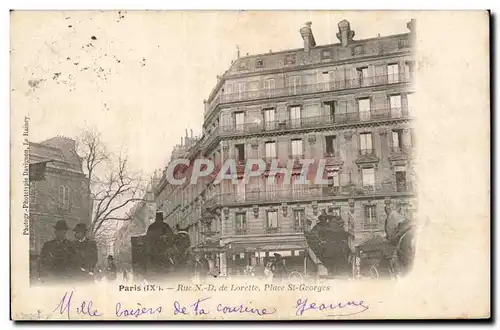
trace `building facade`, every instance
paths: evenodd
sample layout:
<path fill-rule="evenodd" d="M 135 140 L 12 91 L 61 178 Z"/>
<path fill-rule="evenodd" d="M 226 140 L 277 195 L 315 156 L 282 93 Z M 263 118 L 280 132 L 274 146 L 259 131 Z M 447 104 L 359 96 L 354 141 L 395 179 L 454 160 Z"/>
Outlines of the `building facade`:
<path fill-rule="evenodd" d="M 415 21 L 408 22 L 408 33 L 355 41 L 349 21 L 338 22 L 338 44 L 317 46 L 310 23 L 299 29 L 304 48 L 280 52 L 238 57 L 221 77 L 206 102 L 202 137 L 183 144 L 181 156 L 191 159 L 210 158 L 218 167 L 228 159 L 235 159 L 239 173 L 243 171 L 247 159 L 262 159 L 269 164 L 274 159 L 285 165 L 291 160 L 294 165 L 292 181 L 300 174 L 303 159 L 326 160 L 325 176 L 328 183 L 303 185 L 288 184 L 278 181 L 269 185 L 267 176 L 253 177 L 246 183 L 240 174 L 236 185 L 228 179 L 215 186 L 209 177 L 193 186 L 188 183 L 181 186 L 169 185 L 165 177 L 161 180 L 155 197 L 165 205 L 166 222 L 188 228 L 195 245 L 212 247 L 223 273 L 237 274 L 247 265 L 259 265 L 275 253 L 281 253 L 289 267 L 301 269 L 317 261 L 305 243 L 304 230 L 315 224 L 322 210 L 340 215 L 353 236 L 350 244 L 352 248 L 369 239 L 384 233 L 385 205 L 391 205 L 410 218 L 415 207 L 414 136 L 411 120 L 414 109 L 414 59 Z"/>
<path fill-rule="evenodd" d="M 30 163 L 37 163 L 45 161 L 52 161 L 47 163 L 44 180 L 30 182 L 30 251 L 31 277 L 36 277 L 36 266 L 39 254 L 45 242 L 54 239 L 54 226 L 58 220 L 65 220 L 70 228 L 74 228 L 78 222 L 85 222 L 89 227 L 91 219 L 91 201 L 88 191 L 88 179 L 82 169 L 82 160 L 75 151 L 75 141 L 69 138 L 58 136 L 39 143 L 30 142 L 29 147 Z M 68 231 L 68 238 L 72 238 L 72 232 Z"/>

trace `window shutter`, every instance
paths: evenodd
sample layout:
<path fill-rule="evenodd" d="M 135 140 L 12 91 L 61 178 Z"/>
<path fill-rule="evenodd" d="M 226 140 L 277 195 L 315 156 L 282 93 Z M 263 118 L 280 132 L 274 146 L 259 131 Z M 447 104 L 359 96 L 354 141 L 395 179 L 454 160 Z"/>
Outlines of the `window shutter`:
<path fill-rule="evenodd" d="M 351 68 L 350 71 L 350 76 L 348 79 L 350 83 L 347 87 L 350 88 L 355 88 L 360 86 L 360 82 L 358 70 L 355 68 Z"/>
<path fill-rule="evenodd" d="M 375 66 L 373 65 L 369 65 L 368 68 L 368 74 L 371 80 L 373 81 L 376 75 L 376 73 Z"/>
<path fill-rule="evenodd" d="M 345 87 L 345 78 L 346 80 L 345 73 L 345 68 L 339 68 L 334 71 L 334 89 L 344 89 Z"/>

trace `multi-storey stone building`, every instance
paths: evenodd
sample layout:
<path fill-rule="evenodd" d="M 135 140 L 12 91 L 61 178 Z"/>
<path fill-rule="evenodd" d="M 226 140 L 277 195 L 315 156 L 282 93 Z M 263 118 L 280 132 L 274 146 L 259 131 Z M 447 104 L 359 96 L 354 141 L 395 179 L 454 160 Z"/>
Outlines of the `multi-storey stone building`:
<path fill-rule="evenodd" d="M 414 142 L 411 120 L 414 101 L 414 20 L 408 23 L 409 33 L 359 40 L 355 40 L 349 21 L 338 22 L 338 44 L 317 46 L 310 22 L 300 29 L 304 48 L 286 51 L 239 57 L 219 79 L 205 104 L 203 135 L 200 139 L 186 141 L 179 156 L 192 159 L 203 157 L 213 160 L 218 166 L 228 159 L 235 159 L 241 173 L 248 158 L 259 158 L 269 162 L 277 157 L 284 164 L 293 159 L 295 176 L 300 173 L 302 159 L 325 159 L 327 184 L 298 185 L 282 183 L 268 184 L 266 174 L 261 177 L 252 177 L 246 185 L 240 174 L 236 185 L 228 179 L 215 186 L 209 177 L 193 186 L 187 183 L 182 186 L 168 185 L 164 177 L 160 183 L 156 198 L 163 201 L 168 223 L 188 227 L 195 243 L 201 246 L 209 240 L 216 249 L 222 271 L 234 272 L 245 266 L 263 263 L 266 257 L 278 251 L 290 267 L 303 267 L 308 261 L 317 261 L 308 250 L 303 231 L 307 226 L 314 225 L 322 210 L 340 215 L 353 235 L 351 248 L 383 232 L 386 205 L 391 204 L 409 217 L 414 206 L 414 160 L 412 153 Z"/>
<path fill-rule="evenodd" d="M 74 228 L 77 223 L 82 222 L 90 224 L 91 218 L 91 201 L 88 191 L 88 179 L 82 170 L 82 160 L 75 151 L 75 141 L 69 138 L 58 136 L 39 143 L 30 142 L 29 147 L 30 163 L 37 163 L 45 161 L 52 161 L 47 163 L 44 180 L 30 182 L 30 254 L 31 276 L 36 278 L 36 266 L 39 254 L 44 243 L 54 238 L 54 226 L 58 220 L 65 220 L 70 228 Z M 67 233 L 72 236 L 72 231 Z"/>

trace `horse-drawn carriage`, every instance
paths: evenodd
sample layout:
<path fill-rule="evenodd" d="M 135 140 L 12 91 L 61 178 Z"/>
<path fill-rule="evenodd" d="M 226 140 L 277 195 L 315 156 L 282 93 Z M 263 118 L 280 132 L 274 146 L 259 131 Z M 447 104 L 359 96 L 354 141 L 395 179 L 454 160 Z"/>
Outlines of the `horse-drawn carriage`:
<path fill-rule="evenodd" d="M 344 229 L 342 219 L 338 216 L 324 213 L 320 216 L 316 225 L 309 231 L 304 232 L 309 247 L 320 261 L 328 270 L 328 277 L 342 277 L 349 275 L 355 278 L 396 278 L 405 274 L 409 271 L 412 265 L 415 251 L 415 227 L 408 218 L 399 224 L 390 237 L 376 236 L 351 249 L 348 241 L 353 236 Z"/>
<path fill-rule="evenodd" d="M 151 238 L 148 234 L 139 236 L 131 237 L 132 255 L 132 268 L 135 275 L 144 278 L 154 278 L 163 279 L 174 276 L 183 276 L 187 274 L 192 274 L 197 267 L 199 268 L 198 262 L 191 246 L 188 232 L 180 231 L 169 235 L 161 235 Z"/>

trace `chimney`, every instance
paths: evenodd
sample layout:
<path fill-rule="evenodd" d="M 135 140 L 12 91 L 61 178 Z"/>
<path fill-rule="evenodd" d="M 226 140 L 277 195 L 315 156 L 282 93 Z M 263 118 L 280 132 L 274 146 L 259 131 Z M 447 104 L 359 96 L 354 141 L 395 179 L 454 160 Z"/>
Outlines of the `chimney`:
<path fill-rule="evenodd" d="M 181 137 L 181 146 L 183 146 L 183 137 Z"/>
<path fill-rule="evenodd" d="M 350 24 L 347 20 L 343 20 L 338 23 L 338 27 L 339 31 L 336 35 L 343 47 L 347 47 L 354 37 L 355 36 L 355 32 L 354 31 L 350 29 Z"/>
<path fill-rule="evenodd" d="M 415 19 L 411 19 L 410 22 L 407 23 L 407 27 L 410 31 L 410 39 L 411 43 L 414 43 L 416 34 L 416 21 Z"/>
<path fill-rule="evenodd" d="M 240 58 L 240 49 L 238 45 L 236 45 L 237 51 L 237 58 Z"/>
<path fill-rule="evenodd" d="M 312 22 L 306 22 L 304 27 L 302 27 L 299 31 L 304 41 L 304 50 L 305 52 L 309 52 L 311 47 L 312 48 L 316 45 L 314 37 L 311 28 Z"/>
<path fill-rule="evenodd" d="M 193 130 L 191 129 L 190 128 L 191 138 L 193 138 Z"/>

